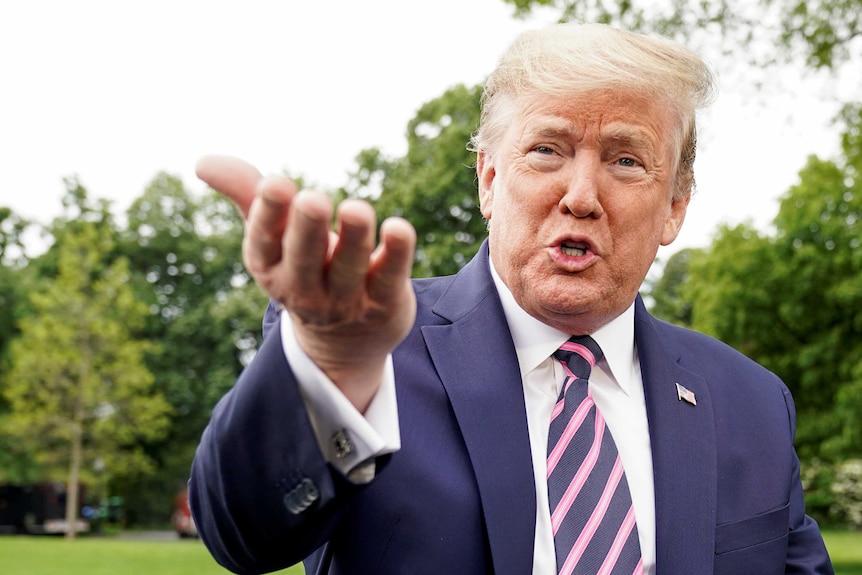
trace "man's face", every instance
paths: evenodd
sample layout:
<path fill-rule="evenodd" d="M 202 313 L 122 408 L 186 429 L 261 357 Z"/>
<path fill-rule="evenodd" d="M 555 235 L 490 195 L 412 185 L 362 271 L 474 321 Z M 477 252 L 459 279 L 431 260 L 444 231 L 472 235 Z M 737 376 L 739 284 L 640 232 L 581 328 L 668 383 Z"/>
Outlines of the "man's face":
<path fill-rule="evenodd" d="M 662 102 L 629 93 L 594 91 L 566 98 L 537 96 L 521 99 L 508 128 L 493 150 L 479 153 L 478 169 L 481 212 L 490 223 L 490 254 L 494 266 L 520 306 L 536 318 L 564 332 L 578 335 L 591 333 L 623 312 L 632 303 L 660 245 L 672 243 L 682 225 L 689 197 L 673 199 L 681 120 Z"/>

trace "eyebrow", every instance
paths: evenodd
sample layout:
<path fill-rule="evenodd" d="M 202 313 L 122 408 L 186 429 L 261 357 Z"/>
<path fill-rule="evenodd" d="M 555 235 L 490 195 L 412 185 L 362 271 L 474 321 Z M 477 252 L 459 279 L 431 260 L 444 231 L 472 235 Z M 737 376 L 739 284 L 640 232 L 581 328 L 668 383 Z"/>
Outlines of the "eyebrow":
<path fill-rule="evenodd" d="M 644 131 L 628 126 L 616 125 L 607 129 L 603 129 L 600 135 L 601 142 L 611 142 L 633 147 L 639 149 L 647 149 L 651 150 L 655 148 L 655 143 Z"/>
<path fill-rule="evenodd" d="M 653 149 L 657 146 L 651 137 L 643 130 L 631 125 L 616 123 L 602 128 L 599 137 L 601 142 L 626 146 L 638 149 Z M 557 121 L 547 121 L 524 133 L 530 137 L 555 138 L 578 138 L 579 132 L 571 123 L 561 120 Z"/>
<path fill-rule="evenodd" d="M 565 137 L 570 137 L 574 132 L 569 124 L 560 122 L 562 123 L 555 124 L 545 123 L 535 129 L 532 129 L 527 132 L 530 136 L 535 136 L 552 138 Z"/>

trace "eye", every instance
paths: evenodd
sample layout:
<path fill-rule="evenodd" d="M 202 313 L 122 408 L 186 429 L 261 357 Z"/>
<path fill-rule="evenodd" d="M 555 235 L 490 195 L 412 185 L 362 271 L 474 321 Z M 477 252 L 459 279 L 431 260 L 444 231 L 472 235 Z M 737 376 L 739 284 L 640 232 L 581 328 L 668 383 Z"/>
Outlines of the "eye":
<path fill-rule="evenodd" d="M 536 146 L 534 149 L 535 152 L 546 155 L 550 155 L 554 154 L 554 150 L 551 147 L 547 146 Z"/>
<path fill-rule="evenodd" d="M 627 157 L 623 157 L 618 160 L 619 165 L 626 167 L 637 167 L 640 165 L 638 161 L 632 158 Z"/>

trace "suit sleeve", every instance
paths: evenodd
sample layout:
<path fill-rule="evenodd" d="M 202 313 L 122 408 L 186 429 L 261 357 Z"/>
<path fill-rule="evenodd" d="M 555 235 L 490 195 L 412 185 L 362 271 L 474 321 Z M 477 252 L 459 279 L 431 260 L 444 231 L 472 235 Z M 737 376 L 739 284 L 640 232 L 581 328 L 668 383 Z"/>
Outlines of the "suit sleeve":
<path fill-rule="evenodd" d="M 216 560 L 227 569 L 240 574 L 266 573 L 296 564 L 329 538 L 343 506 L 359 488 L 348 481 L 328 464 L 318 445 L 296 381 L 286 361 L 278 327 L 270 330 L 254 360 L 244 371 L 231 391 L 220 400 L 204 433 L 194 459 L 189 486 L 191 509 L 202 540 Z"/>
<path fill-rule="evenodd" d="M 834 571 L 817 523 L 809 516 L 805 514 L 805 507 L 803 490 L 800 477 L 800 466 L 798 458 L 794 452 L 794 459 L 790 503 L 790 531 L 788 537 L 787 564 L 785 570 L 786 574 L 827 575 L 833 575 Z M 795 406 L 789 390 L 785 387 L 783 391 L 790 418 L 792 435 L 795 435 Z"/>

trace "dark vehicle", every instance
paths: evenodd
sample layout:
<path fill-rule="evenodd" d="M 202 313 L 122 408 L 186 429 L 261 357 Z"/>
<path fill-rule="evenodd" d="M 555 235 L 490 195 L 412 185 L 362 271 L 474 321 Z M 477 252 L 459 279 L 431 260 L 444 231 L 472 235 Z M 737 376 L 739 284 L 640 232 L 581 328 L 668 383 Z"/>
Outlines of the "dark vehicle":
<path fill-rule="evenodd" d="M 198 537 L 198 533 L 193 518 L 192 518 L 188 501 L 188 491 L 186 487 L 176 496 L 172 519 L 172 523 L 177 534 L 182 538 Z"/>
<path fill-rule="evenodd" d="M 65 534 L 70 527 L 65 518 L 67 490 L 64 483 L 38 483 L 23 485 L 0 485 L 0 532 L 32 534 Z M 89 521 L 82 517 L 80 508 L 75 524 L 75 531 L 81 533 L 89 531 Z M 85 488 L 80 486 L 78 502 L 84 502 Z"/>

